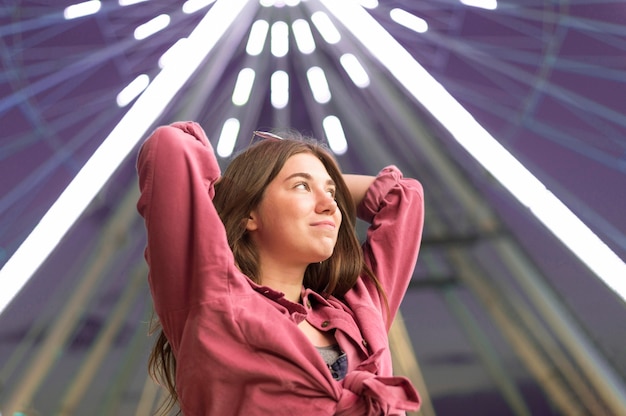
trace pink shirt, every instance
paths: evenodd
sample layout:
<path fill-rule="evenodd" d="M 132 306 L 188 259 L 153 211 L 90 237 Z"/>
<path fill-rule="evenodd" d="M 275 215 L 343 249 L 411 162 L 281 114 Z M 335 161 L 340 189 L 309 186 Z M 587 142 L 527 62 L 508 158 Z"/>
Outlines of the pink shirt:
<path fill-rule="evenodd" d="M 220 170 L 209 141 L 199 125 L 190 121 L 157 128 L 142 147 L 137 161 L 141 193 L 137 206 L 147 228 L 146 260 L 150 269 L 149 280 L 156 312 L 177 359 L 176 383 L 181 409 L 185 415 L 394 415 L 419 408 L 419 396 L 406 377 L 393 377 L 387 333 L 407 288 L 417 258 L 423 223 L 423 192 L 419 181 L 403 178 L 397 167 L 387 167 L 380 172 L 358 209 L 359 217 L 370 223 L 364 248 L 365 257 L 387 292 L 391 316 L 384 316 L 384 304 L 375 287 L 368 279 L 360 279 L 341 301 L 333 297 L 326 299 L 311 290 L 303 289 L 303 304 L 295 304 L 270 288 L 255 284 L 238 270 L 228 245 L 225 230 L 212 203 L 213 183 L 220 177 Z M 296 325 L 305 319 L 320 331 L 333 331 L 339 346 L 348 356 L 348 374 L 342 381 L 335 381 L 320 354 Z"/>

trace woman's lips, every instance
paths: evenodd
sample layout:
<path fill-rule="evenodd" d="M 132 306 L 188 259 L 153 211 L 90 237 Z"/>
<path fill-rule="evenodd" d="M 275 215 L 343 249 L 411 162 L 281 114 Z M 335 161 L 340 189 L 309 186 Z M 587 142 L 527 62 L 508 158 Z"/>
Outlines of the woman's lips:
<path fill-rule="evenodd" d="M 320 221 L 312 223 L 311 225 L 315 227 L 329 228 L 334 229 L 336 228 L 336 226 L 334 222 L 325 220 L 326 221 Z"/>

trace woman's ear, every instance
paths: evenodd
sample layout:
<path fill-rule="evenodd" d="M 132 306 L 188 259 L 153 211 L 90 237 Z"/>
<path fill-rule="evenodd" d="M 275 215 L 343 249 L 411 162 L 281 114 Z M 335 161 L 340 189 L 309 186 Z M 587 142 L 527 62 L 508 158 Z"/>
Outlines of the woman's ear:
<path fill-rule="evenodd" d="M 249 218 L 247 220 L 246 227 L 247 231 L 253 231 L 257 230 L 259 226 L 257 212 L 253 211 L 249 214 Z"/>

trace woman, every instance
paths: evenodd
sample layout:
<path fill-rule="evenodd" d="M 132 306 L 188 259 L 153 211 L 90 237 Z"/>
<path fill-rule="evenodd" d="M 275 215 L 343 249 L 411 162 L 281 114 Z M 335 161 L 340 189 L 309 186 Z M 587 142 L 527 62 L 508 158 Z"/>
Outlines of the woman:
<path fill-rule="evenodd" d="M 137 159 L 141 193 L 137 208 L 145 220 L 147 231 L 146 257 L 153 300 L 162 330 L 150 360 L 151 369 L 169 388 L 172 399 L 185 415 L 394 415 L 419 408 L 419 397 L 408 379 L 393 376 L 387 334 L 405 292 L 417 258 L 423 222 L 422 187 L 416 180 L 405 179 L 395 167 L 387 167 L 376 176 L 342 175 L 332 156 L 315 141 L 268 139 L 257 142 L 233 160 L 222 176 L 211 146 L 200 125 L 187 121 L 158 128 L 144 144 Z M 365 245 L 361 248 L 355 234 L 355 213 L 370 224 Z"/>

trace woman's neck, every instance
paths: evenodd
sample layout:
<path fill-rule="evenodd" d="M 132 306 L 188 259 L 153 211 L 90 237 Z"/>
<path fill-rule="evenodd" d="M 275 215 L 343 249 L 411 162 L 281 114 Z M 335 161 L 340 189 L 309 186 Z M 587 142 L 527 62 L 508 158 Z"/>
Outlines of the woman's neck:
<path fill-rule="evenodd" d="M 284 293 L 286 299 L 296 303 L 300 303 L 305 267 L 303 270 L 301 267 L 289 269 L 284 267 L 284 265 L 277 267 L 272 267 L 266 264 L 261 266 L 260 283 L 277 291 Z"/>

